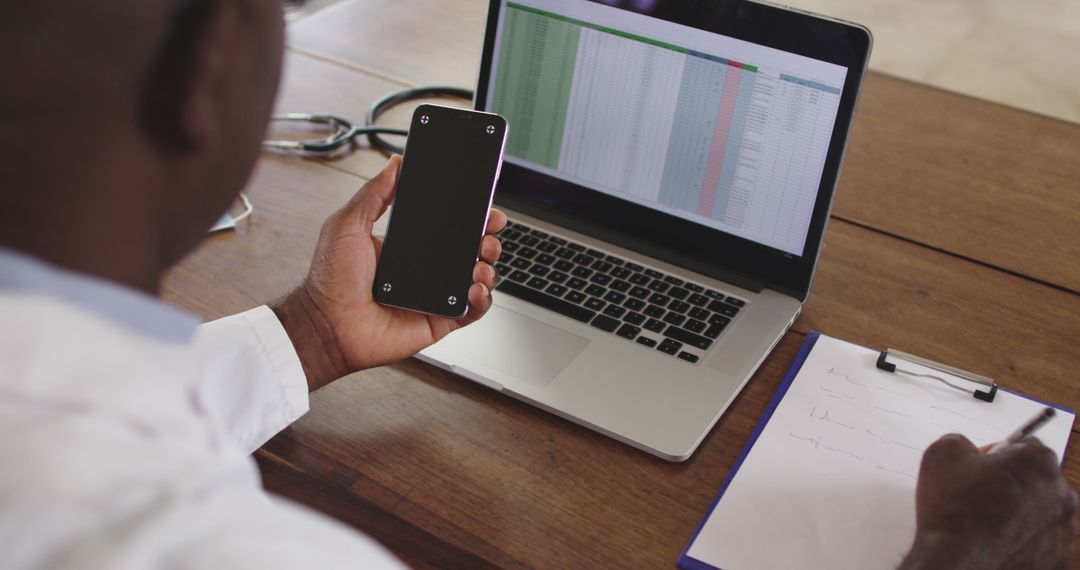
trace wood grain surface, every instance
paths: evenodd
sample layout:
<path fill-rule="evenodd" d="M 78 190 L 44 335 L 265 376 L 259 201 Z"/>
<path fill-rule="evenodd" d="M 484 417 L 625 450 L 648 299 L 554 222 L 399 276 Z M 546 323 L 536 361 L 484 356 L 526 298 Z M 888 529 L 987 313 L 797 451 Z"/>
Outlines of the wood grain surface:
<path fill-rule="evenodd" d="M 992 376 L 1008 387 L 1071 407 L 1080 406 L 1080 303 L 1079 162 L 1080 127 L 873 73 L 869 76 L 813 292 L 804 312 L 690 460 L 673 465 L 433 367 L 412 360 L 351 375 L 311 395 L 311 411 L 257 453 L 266 488 L 331 515 L 378 539 L 414 567 L 595 568 L 670 568 L 674 564 L 782 378 L 806 332 L 814 330 L 868 346 L 898 348 Z M 485 1 L 349 0 L 291 25 L 279 111 L 332 112 L 359 122 L 372 100 L 401 86 L 438 83 L 471 86 L 482 39 Z M 163 292 L 169 301 L 211 319 L 267 302 L 289 291 L 305 274 L 323 218 L 344 203 L 386 160 L 363 145 L 330 160 L 266 154 L 247 188 L 256 212 L 234 232 L 213 236 L 168 275 Z M 1080 485 L 1077 430 L 1066 454 L 1065 476 Z M 396 109 L 385 123 L 403 125 L 409 109 Z M 1080 546 L 1074 548 L 1073 568 L 1080 568 Z"/>

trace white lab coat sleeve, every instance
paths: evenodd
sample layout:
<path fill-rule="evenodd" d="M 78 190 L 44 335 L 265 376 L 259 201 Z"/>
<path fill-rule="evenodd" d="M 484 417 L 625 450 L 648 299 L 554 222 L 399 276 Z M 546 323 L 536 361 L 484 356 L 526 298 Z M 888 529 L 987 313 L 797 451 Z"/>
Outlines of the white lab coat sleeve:
<path fill-rule="evenodd" d="M 275 314 L 265 305 L 250 310 L 201 325 L 194 339 L 192 361 L 197 368 L 196 403 L 224 431 L 225 436 L 249 454 L 308 411 L 308 385 L 298 356 L 287 334 Z"/>

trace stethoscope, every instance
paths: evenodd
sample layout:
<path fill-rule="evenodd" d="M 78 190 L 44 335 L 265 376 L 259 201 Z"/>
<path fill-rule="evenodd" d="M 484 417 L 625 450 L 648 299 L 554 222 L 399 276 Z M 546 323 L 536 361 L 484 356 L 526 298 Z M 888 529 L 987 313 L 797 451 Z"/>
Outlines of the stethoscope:
<path fill-rule="evenodd" d="M 473 92 L 467 89 L 443 86 L 411 88 L 392 93 L 378 100 L 370 106 L 363 126 L 358 126 L 348 120 L 333 114 L 287 113 L 272 115 L 270 121 L 313 124 L 330 128 L 330 134 L 322 138 L 299 140 L 265 140 L 262 144 L 264 149 L 292 153 L 322 155 L 329 155 L 345 147 L 353 145 L 358 137 L 366 136 L 371 147 L 387 153 L 402 153 L 404 149 L 387 141 L 379 135 L 408 136 L 408 130 L 375 126 L 376 119 L 390 108 L 411 100 L 436 97 L 452 97 L 473 100 Z"/>

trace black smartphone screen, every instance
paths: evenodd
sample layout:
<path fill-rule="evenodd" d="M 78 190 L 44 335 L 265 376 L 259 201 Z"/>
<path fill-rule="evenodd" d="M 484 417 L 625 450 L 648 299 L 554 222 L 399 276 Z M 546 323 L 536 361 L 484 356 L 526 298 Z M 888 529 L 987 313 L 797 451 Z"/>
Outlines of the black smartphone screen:
<path fill-rule="evenodd" d="M 386 235 L 373 286 L 374 298 L 382 304 L 453 318 L 463 317 L 467 310 L 467 297 L 485 228 L 500 164 L 506 132 L 506 121 L 496 114 L 432 105 L 420 105 L 413 115 Z"/>

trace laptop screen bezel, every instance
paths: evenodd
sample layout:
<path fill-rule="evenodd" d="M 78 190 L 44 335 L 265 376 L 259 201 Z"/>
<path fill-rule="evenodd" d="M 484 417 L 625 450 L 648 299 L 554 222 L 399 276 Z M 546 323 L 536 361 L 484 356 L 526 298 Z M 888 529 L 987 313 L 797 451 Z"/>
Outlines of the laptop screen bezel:
<path fill-rule="evenodd" d="M 665 0 L 656 9 L 664 20 L 840 65 L 848 69 L 802 256 L 797 256 L 508 162 L 504 163 L 495 198 L 495 203 L 679 266 L 753 290 L 770 288 L 804 301 L 808 295 L 828 218 L 872 41 L 869 31 L 859 26 L 777 6 L 746 0 L 718 0 L 696 3 L 691 10 L 676 0 Z M 491 0 L 475 102 L 476 109 L 485 109 L 502 0 Z"/>

